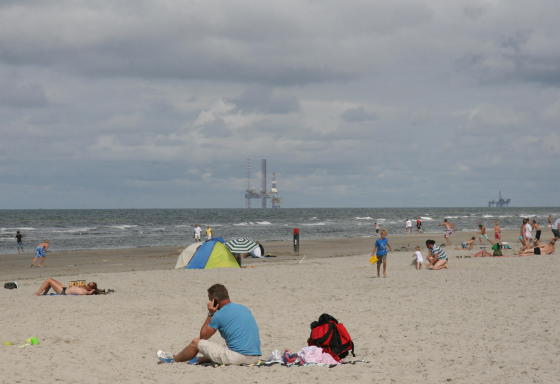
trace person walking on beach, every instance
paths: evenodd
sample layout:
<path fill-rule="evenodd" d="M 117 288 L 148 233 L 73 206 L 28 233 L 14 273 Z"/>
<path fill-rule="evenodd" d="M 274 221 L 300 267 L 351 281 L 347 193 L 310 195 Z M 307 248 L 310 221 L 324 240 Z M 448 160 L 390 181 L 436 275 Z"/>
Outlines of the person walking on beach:
<path fill-rule="evenodd" d="M 46 260 L 47 252 L 48 252 L 49 242 L 48 240 L 44 240 L 43 242 L 39 243 L 36 247 L 34 256 L 32 260 L 31 267 L 37 266 L 38 267 L 43 267 Z M 35 264 L 36 261 L 38 261 L 38 264 Z"/>
<path fill-rule="evenodd" d="M 206 234 L 206 240 L 211 240 L 213 236 L 213 232 L 212 228 L 208 225 L 207 225 L 205 230 Z"/>
<path fill-rule="evenodd" d="M 201 234 L 202 230 L 199 224 L 194 225 L 193 234 L 195 242 L 201 242 Z"/>
<path fill-rule="evenodd" d="M 259 329 L 256 321 L 250 309 L 240 304 L 231 302 L 226 287 L 221 284 L 214 284 L 208 290 L 207 316 L 200 330 L 199 337 L 194 338 L 184 349 L 175 355 L 161 351 L 156 352 L 159 359 L 162 363 L 183 362 L 192 361 L 200 351 L 202 357 L 198 358 L 196 363 L 203 363 L 212 362 L 225 365 L 245 365 L 257 363 L 261 355 Z M 226 345 L 215 343 L 208 341 L 216 332 L 217 330 L 224 339 Z"/>
<path fill-rule="evenodd" d="M 443 226 L 444 228 L 444 238 L 446 242 L 446 245 L 451 245 L 450 237 L 453 235 L 455 228 L 454 224 L 447 219 L 444 219 L 442 223 L 439 224 L 439 226 Z"/>
<path fill-rule="evenodd" d="M 387 277 L 387 260 L 388 250 L 392 251 L 391 244 L 390 246 L 389 241 L 387 238 L 387 230 L 380 230 L 380 238 L 376 240 L 371 255 L 376 255 L 378 259 L 376 267 L 377 267 L 377 277 L 380 277 L 381 264 L 383 264 L 383 277 Z"/>
<path fill-rule="evenodd" d="M 24 251 L 23 242 L 22 240 L 24 236 L 23 235 L 19 230 L 16 233 L 15 237 L 16 239 L 16 247 L 18 254 L 23 253 Z"/>
<path fill-rule="evenodd" d="M 491 243 L 488 237 L 487 231 L 485 226 L 483 224 L 479 224 L 479 244 L 483 244 L 483 240 L 488 241 L 486 242 Z"/>
<path fill-rule="evenodd" d="M 376 222 L 375 221 L 374 226 L 376 235 L 379 235 L 380 229 L 380 225 Z"/>
<path fill-rule="evenodd" d="M 436 245 L 434 240 L 427 240 L 426 245 L 429 251 L 428 260 L 431 266 L 430 269 L 434 270 L 447 269 L 448 267 L 448 258 L 444 250 L 440 247 Z"/>
<path fill-rule="evenodd" d="M 416 222 L 417 233 L 418 232 L 422 232 L 422 222 L 421 217 L 417 217 Z"/>

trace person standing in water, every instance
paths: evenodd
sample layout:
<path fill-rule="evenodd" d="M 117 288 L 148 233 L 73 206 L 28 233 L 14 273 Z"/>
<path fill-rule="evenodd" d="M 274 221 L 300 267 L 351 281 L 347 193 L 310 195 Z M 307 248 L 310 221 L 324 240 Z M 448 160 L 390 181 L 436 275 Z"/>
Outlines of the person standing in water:
<path fill-rule="evenodd" d="M 193 235 L 195 242 L 201 242 L 201 234 L 202 230 L 199 224 L 196 224 L 194 227 L 193 231 Z"/>
<path fill-rule="evenodd" d="M 16 247 L 18 254 L 23 253 L 24 251 L 23 242 L 22 240 L 24 236 L 23 235 L 19 230 L 16 233 L 15 237 L 16 239 Z"/>
<path fill-rule="evenodd" d="M 417 217 L 416 222 L 417 233 L 418 232 L 422 232 L 422 222 L 421 217 Z"/>

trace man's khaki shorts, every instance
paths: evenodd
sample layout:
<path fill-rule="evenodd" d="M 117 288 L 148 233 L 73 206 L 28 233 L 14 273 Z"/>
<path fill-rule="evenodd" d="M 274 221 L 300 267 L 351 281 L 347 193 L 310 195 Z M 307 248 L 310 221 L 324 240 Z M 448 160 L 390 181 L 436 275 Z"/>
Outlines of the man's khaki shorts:
<path fill-rule="evenodd" d="M 259 361 L 260 356 L 254 356 L 244 355 L 229 349 L 224 345 L 214 343 L 207 340 L 200 340 L 198 345 L 199 352 L 212 361 L 219 364 L 232 365 L 253 364 Z"/>

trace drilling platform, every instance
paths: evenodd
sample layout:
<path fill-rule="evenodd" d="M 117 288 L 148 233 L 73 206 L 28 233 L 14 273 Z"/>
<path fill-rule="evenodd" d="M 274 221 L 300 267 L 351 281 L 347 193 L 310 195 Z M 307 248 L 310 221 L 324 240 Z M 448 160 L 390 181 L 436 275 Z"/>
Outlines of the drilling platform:
<path fill-rule="evenodd" d="M 490 208 L 494 207 L 499 208 L 509 207 L 511 200 L 510 198 L 506 199 L 503 198 L 500 190 L 499 193 L 498 200 L 492 200 L 488 202 L 488 207 Z"/>
<path fill-rule="evenodd" d="M 267 208 L 267 200 L 271 199 L 271 208 L 280 208 L 281 200 L 278 194 L 277 182 L 275 173 L 272 174 L 271 188 L 268 191 L 267 178 L 267 159 L 261 159 L 261 187 L 259 192 L 251 186 L 251 160 L 247 159 L 247 179 L 248 181 L 245 193 L 246 208 L 251 208 L 251 201 L 254 199 L 261 201 L 261 208 Z"/>

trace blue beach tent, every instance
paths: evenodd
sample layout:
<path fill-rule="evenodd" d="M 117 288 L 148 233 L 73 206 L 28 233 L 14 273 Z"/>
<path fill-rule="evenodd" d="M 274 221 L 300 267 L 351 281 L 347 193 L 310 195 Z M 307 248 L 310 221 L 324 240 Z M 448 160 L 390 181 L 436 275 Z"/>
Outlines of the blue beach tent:
<path fill-rule="evenodd" d="M 239 268 L 239 265 L 230 251 L 225 247 L 223 238 L 214 238 L 201 244 L 194 254 L 189 262 L 184 269 L 201 269 L 224 268 Z"/>

